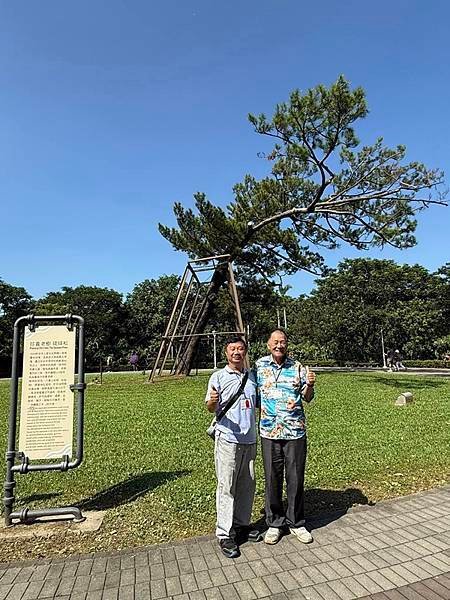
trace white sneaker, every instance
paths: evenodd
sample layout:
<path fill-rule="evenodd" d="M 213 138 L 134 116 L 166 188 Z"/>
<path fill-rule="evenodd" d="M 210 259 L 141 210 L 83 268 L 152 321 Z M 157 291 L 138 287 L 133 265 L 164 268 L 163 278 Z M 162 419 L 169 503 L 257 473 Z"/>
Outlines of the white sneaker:
<path fill-rule="evenodd" d="M 313 542 L 313 538 L 310 532 L 304 527 L 299 527 L 297 528 L 290 528 L 290 532 L 295 535 L 296 538 L 301 542 L 305 544 Z"/>
<path fill-rule="evenodd" d="M 264 538 L 264 542 L 267 544 L 271 544 L 271 545 L 275 544 L 280 540 L 281 536 L 281 530 L 278 528 L 269 527 L 265 534 Z"/>

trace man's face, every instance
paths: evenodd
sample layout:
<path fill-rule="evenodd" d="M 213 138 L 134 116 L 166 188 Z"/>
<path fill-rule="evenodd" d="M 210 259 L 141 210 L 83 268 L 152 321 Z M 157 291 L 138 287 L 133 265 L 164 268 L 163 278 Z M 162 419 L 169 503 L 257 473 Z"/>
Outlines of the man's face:
<path fill-rule="evenodd" d="M 225 351 L 228 362 L 230 366 L 237 367 L 241 367 L 244 361 L 246 353 L 246 349 L 245 345 L 241 342 L 237 342 L 235 343 L 231 343 L 226 346 Z"/>
<path fill-rule="evenodd" d="M 279 362 L 283 360 L 287 353 L 287 340 L 286 336 L 283 332 L 275 331 L 271 335 L 268 341 L 267 346 L 273 357 L 276 362 Z"/>

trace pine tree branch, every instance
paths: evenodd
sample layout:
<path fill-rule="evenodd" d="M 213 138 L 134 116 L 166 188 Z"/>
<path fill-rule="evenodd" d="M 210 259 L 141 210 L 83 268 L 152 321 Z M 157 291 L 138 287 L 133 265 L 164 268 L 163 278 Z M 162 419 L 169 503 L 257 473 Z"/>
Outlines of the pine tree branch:
<path fill-rule="evenodd" d="M 328 213 L 332 216 L 336 214 L 348 216 L 356 220 L 365 228 L 376 236 L 379 236 L 384 242 L 392 247 L 396 248 L 400 247 L 398 245 L 390 241 L 387 237 L 382 234 L 381 229 L 376 229 L 378 228 L 372 226 L 366 221 L 361 217 L 351 212 L 343 212 L 329 211 L 323 210 L 322 213 Z M 326 215 L 327 222 L 328 222 L 329 216 Z M 364 243 L 362 240 L 360 243 Z"/>
<path fill-rule="evenodd" d="M 273 247 L 264 245 L 259 243 L 255 244 L 262 249 L 269 252 L 271 252 L 275 256 L 279 258 L 294 267 L 294 268 L 303 270 L 317 276 L 322 274 L 313 270 L 297 263 L 291 259 L 287 257 L 280 252 L 276 251 Z"/>

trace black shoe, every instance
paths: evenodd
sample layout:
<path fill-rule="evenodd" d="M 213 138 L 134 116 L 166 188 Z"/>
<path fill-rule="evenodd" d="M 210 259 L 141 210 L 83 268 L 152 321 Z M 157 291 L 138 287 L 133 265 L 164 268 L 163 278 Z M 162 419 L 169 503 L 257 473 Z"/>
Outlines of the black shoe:
<path fill-rule="evenodd" d="M 258 542 L 262 541 L 263 537 L 259 530 L 255 529 L 250 526 L 246 527 L 239 527 L 237 530 L 237 538 L 240 543 L 251 542 Z"/>
<path fill-rule="evenodd" d="M 234 539 L 229 538 L 219 539 L 219 543 L 222 553 L 228 558 L 237 558 L 240 554 L 238 546 Z"/>
<path fill-rule="evenodd" d="M 247 534 L 247 538 L 249 542 L 253 542 L 255 543 L 259 542 L 263 540 L 263 537 L 261 533 L 256 529 L 250 529 Z"/>

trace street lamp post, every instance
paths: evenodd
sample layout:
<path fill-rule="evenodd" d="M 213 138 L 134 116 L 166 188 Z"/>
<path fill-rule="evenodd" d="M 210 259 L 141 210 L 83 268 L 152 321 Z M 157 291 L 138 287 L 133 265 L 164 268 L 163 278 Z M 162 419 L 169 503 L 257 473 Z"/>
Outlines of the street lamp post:
<path fill-rule="evenodd" d="M 384 342 L 383 330 L 381 327 L 381 344 L 382 348 L 383 364 L 383 368 L 387 368 L 386 359 L 385 349 Z"/>
<path fill-rule="evenodd" d="M 216 337 L 216 332 L 215 330 L 212 332 L 213 336 L 213 344 L 214 362 L 214 370 L 218 369 L 217 368 L 217 356 Z"/>

